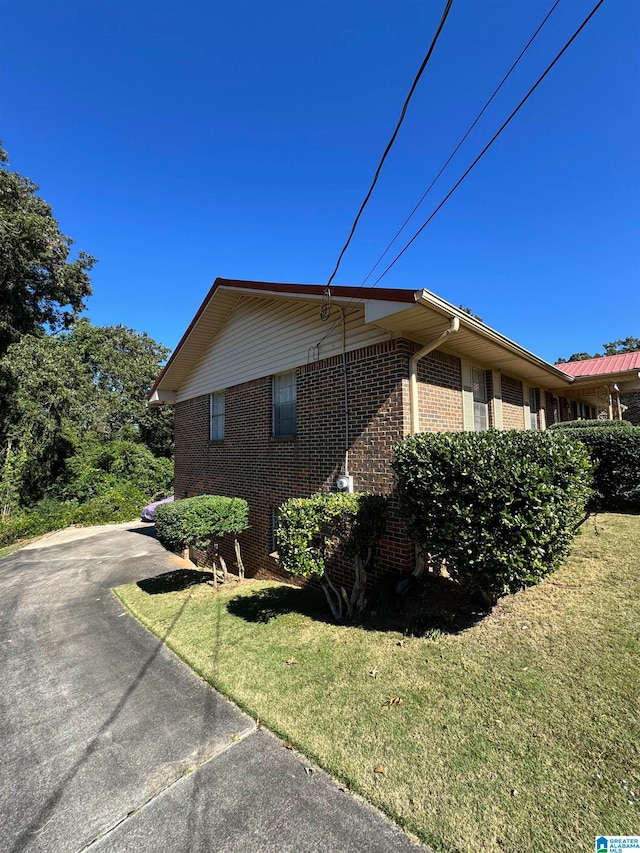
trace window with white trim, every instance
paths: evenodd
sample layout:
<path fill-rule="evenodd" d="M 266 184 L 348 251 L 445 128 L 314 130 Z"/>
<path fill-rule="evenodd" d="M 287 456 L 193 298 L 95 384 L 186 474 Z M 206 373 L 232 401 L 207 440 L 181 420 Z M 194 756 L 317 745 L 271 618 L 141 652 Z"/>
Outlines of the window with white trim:
<path fill-rule="evenodd" d="M 224 437 L 225 403 L 225 390 L 210 394 L 210 441 L 222 441 Z"/>
<path fill-rule="evenodd" d="M 272 379 L 273 435 L 292 437 L 296 435 L 296 409 L 297 403 L 296 380 L 296 370 L 274 375 Z"/>
<path fill-rule="evenodd" d="M 473 398 L 474 422 L 474 431 L 484 431 L 489 429 L 489 416 L 488 397 L 486 375 L 486 371 L 479 368 L 473 367 L 472 372 Z"/>
<path fill-rule="evenodd" d="M 538 408 L 536 388 L 534 387 L 529 387 L 529 400 L 530 422 L 530 426 L 531 430 L 538 430 L 539 428 Z"/>

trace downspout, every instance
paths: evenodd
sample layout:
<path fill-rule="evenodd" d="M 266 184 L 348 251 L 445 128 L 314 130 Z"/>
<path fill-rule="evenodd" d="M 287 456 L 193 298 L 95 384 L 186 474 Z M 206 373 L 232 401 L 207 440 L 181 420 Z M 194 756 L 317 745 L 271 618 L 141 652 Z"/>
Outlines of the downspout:
<path fill-rule="evenodd" d="M 440 334 L 438 338 L 423 347 L 410 358 L 409 363 L 410 403 L 411 434 L 416 434 L 419 430 L 420 425 L 419 420 L 419 408 L 417 374 L 417 365 L 420 360 L 434 350 L 450 335 L 458 331 L 460 326 L 460 322 L 458 317 L 452 317 L 450 326 Z"/>
<path fill-rule="evenodd" d="M 346 319 L 344 307 L 339 306 L 342 314 L 342 357 L 343 377 L 344 399 L 345 440 L 344 475 L 349 477 L 349 409 L 348 386 L 347 368 L 346 359 Z"/>

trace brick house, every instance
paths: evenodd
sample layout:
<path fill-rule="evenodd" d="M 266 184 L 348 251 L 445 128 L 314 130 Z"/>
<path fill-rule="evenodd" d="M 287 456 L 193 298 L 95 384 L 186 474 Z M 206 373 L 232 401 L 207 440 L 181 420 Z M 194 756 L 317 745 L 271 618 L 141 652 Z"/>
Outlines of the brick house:
<path fill-rule="evenodd" d="M 346 475 L 348 488 L 390 495 L 389 520 L 377 557 L 378 570 L 409 571 L 415 564 L 415 551 L 404 535 L 394 507 L 394 478 L 390 465 L 393 443 L 412 432 L 497 429 L 543 429 L 553 419 L 566 419 L 563 401 L 574 379 L 428 291 L 334 287 L 328 300 L 323 286 L 265 283 L 217 279 L 150 393 L 150 405 L 175 405 L 175 497 L 207 493 L 244 497 L 250 505 L 250 528 L 241 539 L 247 574 L 267 578 L 275 573 L 273 530 L 277 507 L 288 498 L 337 489 L 339 475 Z M 586 411 L 592 404 L 587 396 L 579 401 Z"/>
<path fill-rule="evenodd" d="M 606 356 L 556 365 L 564 372 L 573 377 L 574 383 L 567 399 L 572 419 L 580 417 L 580 409 L 577 397 L 590 397 L 599 416 L 610 419 L 620 419 L 627 420 L 635 425 L 640 425 L 640 351 L 618 355 Z"/>

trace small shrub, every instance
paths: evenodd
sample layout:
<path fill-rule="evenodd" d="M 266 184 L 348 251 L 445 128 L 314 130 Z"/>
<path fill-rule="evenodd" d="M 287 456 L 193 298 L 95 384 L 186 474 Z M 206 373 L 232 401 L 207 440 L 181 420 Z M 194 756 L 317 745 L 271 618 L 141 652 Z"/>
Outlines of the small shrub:
<path fill-rule="evenodd" d="M 0 546 L 5 546 L 38 534 L 33 532 L 33 524 L 28 514 L 22 513 L 12 515 L 0 520 Z"/>
<path fill-rule="evenodd" d="M 548 429 L 552 431 L 570 429 L 594 429 L 611 428 L 623 430 L 634 430 L 633 425 L 627 421 L 596 419 L 586 419 L 582 420 L 576 420 L 556 423 L 549 425 Z"/>
<path fill-rule="evenodd" d="M 384 531 L 384 518 L 386 501 L 382 496 L 363 494 L 329 493 L 313 495 L 307 498 L 291 498 L 280 507 L 275 537 L 278 551 L 278 562 L 285 570 L 295 576 L 313 576 L 318 577 L 334 617 L 339 622 L 346 614 L 349 620 L 361 615 L 366 607 L 366 594 L 367 572 L 373 561 L 376 543 Z M 339 552 L 354 560 L 354 583 L 350 594 L 331 577 L 328 560 Z"/>
<path fill-rule="evenodd" d="M 77 453 L 66 460 L 64 471 L 50 492 L 62 500 L 75 500 L 82 503 L 122 487 L 124 483 L 132 484 L 144 495 L 140 507 L 152 499 L 166 496 L 172 492 L 173 464 L 169 459 L 156 457 L 143 445 L 130 441 L 118 439 L 106 442 L 90 441 Z"/>
<path fill-rule="evenodd" d="M 566 425 L 561 432 L 583 443 L 594 465 L 593 494 L 589 502 L 589 509 L 593 511 L 629 511 L 636 512 L 640 510 L 640 429 L 626 422 L 616 421 L 604 428 L 577 428 L 573 425 Z"/>
<path fill-rule="evenodd" d="M 121 482 L 116 482 L 112 487 L 96 495 L 77 507 L 73 513 L 71 523 L 87 525 L 124 522 L 133 520 L 139 517 L 142 508 L 148 500 L 147 495 L 133 484 L 125 481 Z"/>
<path fill-rule="evenodd" d="M 442 433 L 411 436 L 396 444 L 393 467 L 397 474 L 400 509 L 408 534 L 422 552 L 439 563 L 444 560 L 453 579 L 488 601 L 495 602 L 499 597 L 535 583 L 558 566 L 567 554 L 576 528 L 583 516 L 585 503 L 589 495 L 590 463 L 584 446 L 561 433 L 506 431 L 491 431 L 480 433 Z"/>
<path fill-rule="evenodd" d="M 233 535 L 237 563 L 240 577 L 244 577 L 244 568 L 237 536 L 248 527 L 248 504 L 244 499 L 213 495 L 202 495 L 161 505 L 156 510 L 155 518 L 157 538 L 166 549 L 173 551 L 180 551 L 188 547 L 206 550 L 211 544 L 229 534 Z M 221 559 L 221 564 L 226 576 L 226 566 Z"/>
<path fill-rule="evenodd" d="M 38 536 L 51 531 L 61 529 L 74 522 L 74 515 L 78 506 L 72 502 L 61 502 L 48 498 L 40 500 L 31 510 L 17 512 L 0 522 L 0 545 L 8 545 L 21 540 Z"/>

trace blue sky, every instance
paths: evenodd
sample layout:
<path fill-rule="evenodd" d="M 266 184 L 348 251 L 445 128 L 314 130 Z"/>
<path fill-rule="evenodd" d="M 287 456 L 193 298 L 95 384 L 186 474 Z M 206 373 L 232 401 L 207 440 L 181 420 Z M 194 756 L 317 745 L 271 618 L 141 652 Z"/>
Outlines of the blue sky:
<path fill-rule="evenodd" d="M 87 313 L 95 324 L 124 323 L 174 348 L 216 276 L 274 281 L 326 283 L 440 18 L 445 0 L 296 0 L 182 0 L 3 0 L 0 42 L 0 133 L 14 169 L 32 178 L 77 246 L 98 257 Z M 427 288 L 456 304 L 468 305 L 487 323 L 549 361 L 576 351 L 595 351 L 606 341 L 640 333 L 640 4 L 635 0 L 608 0 L 493 147 L 379 286 Z M 549 0 L 456 0 L 335 283 L 358 286 L 553 3 Z M 541 34 L 432 192 L 398 246 L 404 244 L 453 185 L 595 4 L 595 0 L 562 0 Z"/>

